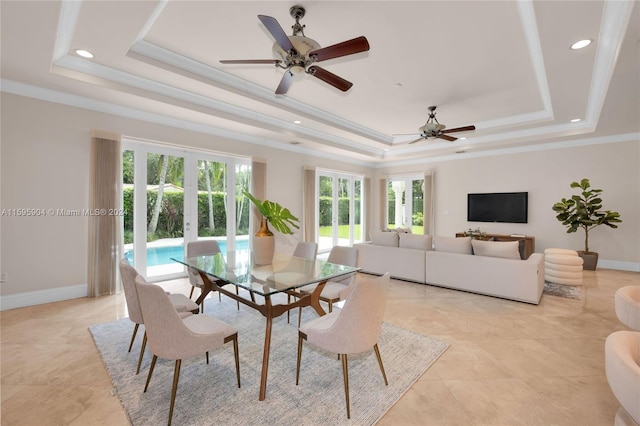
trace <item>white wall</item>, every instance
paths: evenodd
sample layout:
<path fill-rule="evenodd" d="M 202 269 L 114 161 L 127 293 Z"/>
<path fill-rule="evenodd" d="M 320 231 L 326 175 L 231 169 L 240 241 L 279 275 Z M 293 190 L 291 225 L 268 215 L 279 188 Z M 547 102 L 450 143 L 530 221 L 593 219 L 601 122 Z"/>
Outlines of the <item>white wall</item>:
<path fill-rule="evenodd" d="M 292 152 L 276 150 L 267 147 L 227 140 L 209 135 L 13 95 L 2 92 L 2 125 L 1 190 L 0 209 L 28 208 L 37 209 L 80 209 L 88 207 L 89 199 L 88 191 L 91 129 L 102 129 L 120 133 L 125 136 L 244 156 L 252 156 L 267 160 L 267 197 L 286 206 L 298 217 L 302 217 L 302 192 L 303 170 L 305 166 L 316 166 L 365 174 L 372 172 L 367 168 Z M 2 284 L 2 310 L 9 306 L 24 305 L 24 301 L 12 301 L 11 296 L 19 295 L 23 300 L 47 301 L 86 296 L 88 221 L 85 217 L 42 216 L 38 217 L 5 217 L 1 221 L 0 245 L 2 272 L 8 272 L 8 281 Z M 292 252 L 296 241 L 301 239 L 299 230 L 295 236 L 277 236 L 278 250 Z"/>
<path fill-rule="evenodd" d="M 238 155 L 258 157 L 267 160 L 267 197 L 289 207 L 295 215 L 302 216 L 303 167 L 312 166 L 355 172 L 373 177 L 371 207 L 377 200 L 377 176 L 392 173 L 433 170 L 435 174 L 436 234 L 447 235 L 472 227 L 498 233 L 524 233 L 536 236 L 536 251 L 552 246 L 581 249 L 581 236 L 567 235 L 551 210 L 551 205 L 562 197 L 570 195 L 569 182 L 588 176 L 596 187 L 604 189 L 605 207 L 621 213 L 623 221 L 618 230 L 596 229 L 592 235 L 591 248 L 600 252 L 601 259 L 613 261 L 612 266 L 637 268 L 640 263 L 640 142 L 624 143 L 445 162 L 376 170 L 316 157 L 218 138 L 213 136 L 88 110 L 2 93 L 1 130 L 0 209 L 26 208 L 43 209 L 56 208 L 79 209 L 88 207 L 89 158 L 91 128 L 109 130 L 128 136 Z M 0 310 L 86 295 L 87 269 L 87 219 L 82 217 L 17 217 L 3 216 L 0 223 L 0 264 L 8 276 L 7 282 L 1 284 Z M 530 219 L 528 224 L 518 225 L 496 224 L 471 224 L 466 222 L 466 192 L 513 191 L 529 191 Z M 291 237 L 279 236 L 278 244 L 288 250 L 299 237 L 299 233 Z M 380 209 L 373 208 L 375 218 Z"/>
<path fill-rule="evenodd" d="M 617 230 L 602 226 L 590 231 L 590 250 L 600 252 L 600 265 L 622 269 L 639 270 L 640 262 L 640 141 L 596 145 L 574 148 L 551 149 L 517 154 L 449 161 L 414 166 L 416 171 L 433 170 L 435 185 L 435 234 L 452 236 L 469 228 L 478 228 L 488 233 L 510 234 L 514 233 L 531 235 L 536 238 L 536 251 L 540 252 L 549 247 L 559 247 L 580 250 L 584 249 L 584 232 L 567 234 L 566 229 L 555 217 L 555 213 L 552 209 L 552 204 L 577 193 L 570 186 L 571 182 L 589 178 L 593 188 L 602 188 L 603 208 L 620 212 L 622 221 Z M 529 191 L 528 224 L 519 224 L 466 222 L 468 192 L 513 192 Z M 379 175 L 407 172 L 407 167 L 379 169 Z"/>

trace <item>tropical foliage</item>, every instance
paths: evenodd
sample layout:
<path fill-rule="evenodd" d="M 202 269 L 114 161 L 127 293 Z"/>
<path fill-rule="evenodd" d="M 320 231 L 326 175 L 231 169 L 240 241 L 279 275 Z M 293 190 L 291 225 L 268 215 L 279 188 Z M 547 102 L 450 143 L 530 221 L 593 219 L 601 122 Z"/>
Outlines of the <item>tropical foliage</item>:
<path fill-rule="evenodd" d="M 244 195 L 252 201 L 261 215 L 278 231 L 284 234 L 293 234 L 291 227 L 299 229 L 299 219 L 292 214 L 288 209 L 275 202 L 268 200 L 259 200 L 247 191 L 244 191 Z"/>

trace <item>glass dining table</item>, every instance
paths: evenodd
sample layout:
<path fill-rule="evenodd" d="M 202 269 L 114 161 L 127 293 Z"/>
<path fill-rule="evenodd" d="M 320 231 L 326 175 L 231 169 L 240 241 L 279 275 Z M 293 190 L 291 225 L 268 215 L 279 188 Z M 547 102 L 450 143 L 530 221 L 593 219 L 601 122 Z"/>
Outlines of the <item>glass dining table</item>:
<path fill-rule="evenodd" d="M 266 323 L 259 400 L 265 400 L 272 326 L 272 320 L 294 308 L 310 306 L 321 316 L 326 314 L 320 303 L 320 294 L 326 283 L 332 279 L 357 272 L 360 268 L 331 263 L 323 260 L 310 260 L 293 256 L 276 254 L 272 265 L 254 265 L 250 250 L 236 251 L 211 255 L 202 255 L 183 259 L 177 258 L 172 259 L 198 272 L 204 283 L 200 297 L 195 302 L 201 305 L 209 293 L 217 291 L 260 312 L 266 319 Z M 282 303 L 273 303 L 272 297 L 283 294 L 287 295 L 286 304 L 281 297 Z M 223 286 L 231 284 L 238 288 L 247 292 L 230 291 Z M 298 291 L 299 288 L 314 285 L 312 290 Z M 257 299 L 263 299 L 261 304 Z M 294 296 L 292 300 L 289 296 Z"/>

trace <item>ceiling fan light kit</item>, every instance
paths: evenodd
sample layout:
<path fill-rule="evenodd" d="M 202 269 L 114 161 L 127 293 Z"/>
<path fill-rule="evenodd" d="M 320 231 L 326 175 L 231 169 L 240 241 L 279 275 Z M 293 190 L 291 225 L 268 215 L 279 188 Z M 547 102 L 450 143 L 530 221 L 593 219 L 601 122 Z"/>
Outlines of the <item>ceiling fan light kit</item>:
<path fill-rule="evenodd" d="M 408 143 L 412 144 L 422 140 L 438 138 L 452 142 L 458 139 L 458 138 L 446 134 L 449 133 L 475 130 L 475 126 L 473 125 L 455 128 L 446 130 L 446 126 L 439 123 L 435 116 L 435 111 L 438 106 L 429 106 L 429 116 L 427 122 L 423 126 L 419 128 L 420 134 L 418 138 Z"/>
<path fill-rule="evenodd" d="M 286 94 L 293 80 L 293 76 L 305 73 L 309 74 L 344 92 L 352 87 L 352 83 L 314 64 L 314 63 L 362 52 L 368 51 L 370 47 L 366 38 L 362 36 L 323 48 L 314 40 L 305 36 L 303 31 L 305 26 L 300 24 L 299 20 L 305 16 L 306 10 L 301 6 L 297 5 L 291 7 L 289 11 L 291 16 L 295 19 L 295 23 L 292 27 L 294 34 L 288 37 L 275 18 L 264 15 L 258 15 L 258 18 L 274 38 L 275 42 L 272 49 L 275 59 L 235 60 L 220 60 L 224 64 L 273 64 L 278 67 L 286 70 L 275 93 L 280 94 Z"/>

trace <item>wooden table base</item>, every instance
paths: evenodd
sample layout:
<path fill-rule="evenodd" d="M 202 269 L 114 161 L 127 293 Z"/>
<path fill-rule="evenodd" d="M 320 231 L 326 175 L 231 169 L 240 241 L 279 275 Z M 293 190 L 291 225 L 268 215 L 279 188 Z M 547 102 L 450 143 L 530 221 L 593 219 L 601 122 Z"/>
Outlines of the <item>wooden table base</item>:
<path fill-rule="evenodd" d="M 261 401 L 265 399 L 266 395 L 266 390 L 270 349 L 272 322 L 273 318 L 279 317 L 291 309 L 299 307 L 311 306 L 321 316 L 325 315 L 326 313 L 320 304 L 320 295 L 327 281 L 327 280 L 319 282 L 313 292 L 309 293 L 302 293 L 291 291 L 282 293 L 290 293 L 296 296 L 293 303 L 272 305 L 270 295 L 264 295 L 265 303 L 261 304 L 256 303 L 251 292 L 251 300 L 245 298 L 236 293 L 231 292 L 222 287 L 227 284 L 234 284 L 219 280 L 211 281 L 208 275 L 202 271 L 198 271 L 204 284 L 201 295 L 196 301 L 197 304 L 201 305 L 208 294 L 213 291 L 217 291 L 233 299 L 258 311 L 266 318 L 266 325 L 259 399 Z"/>

